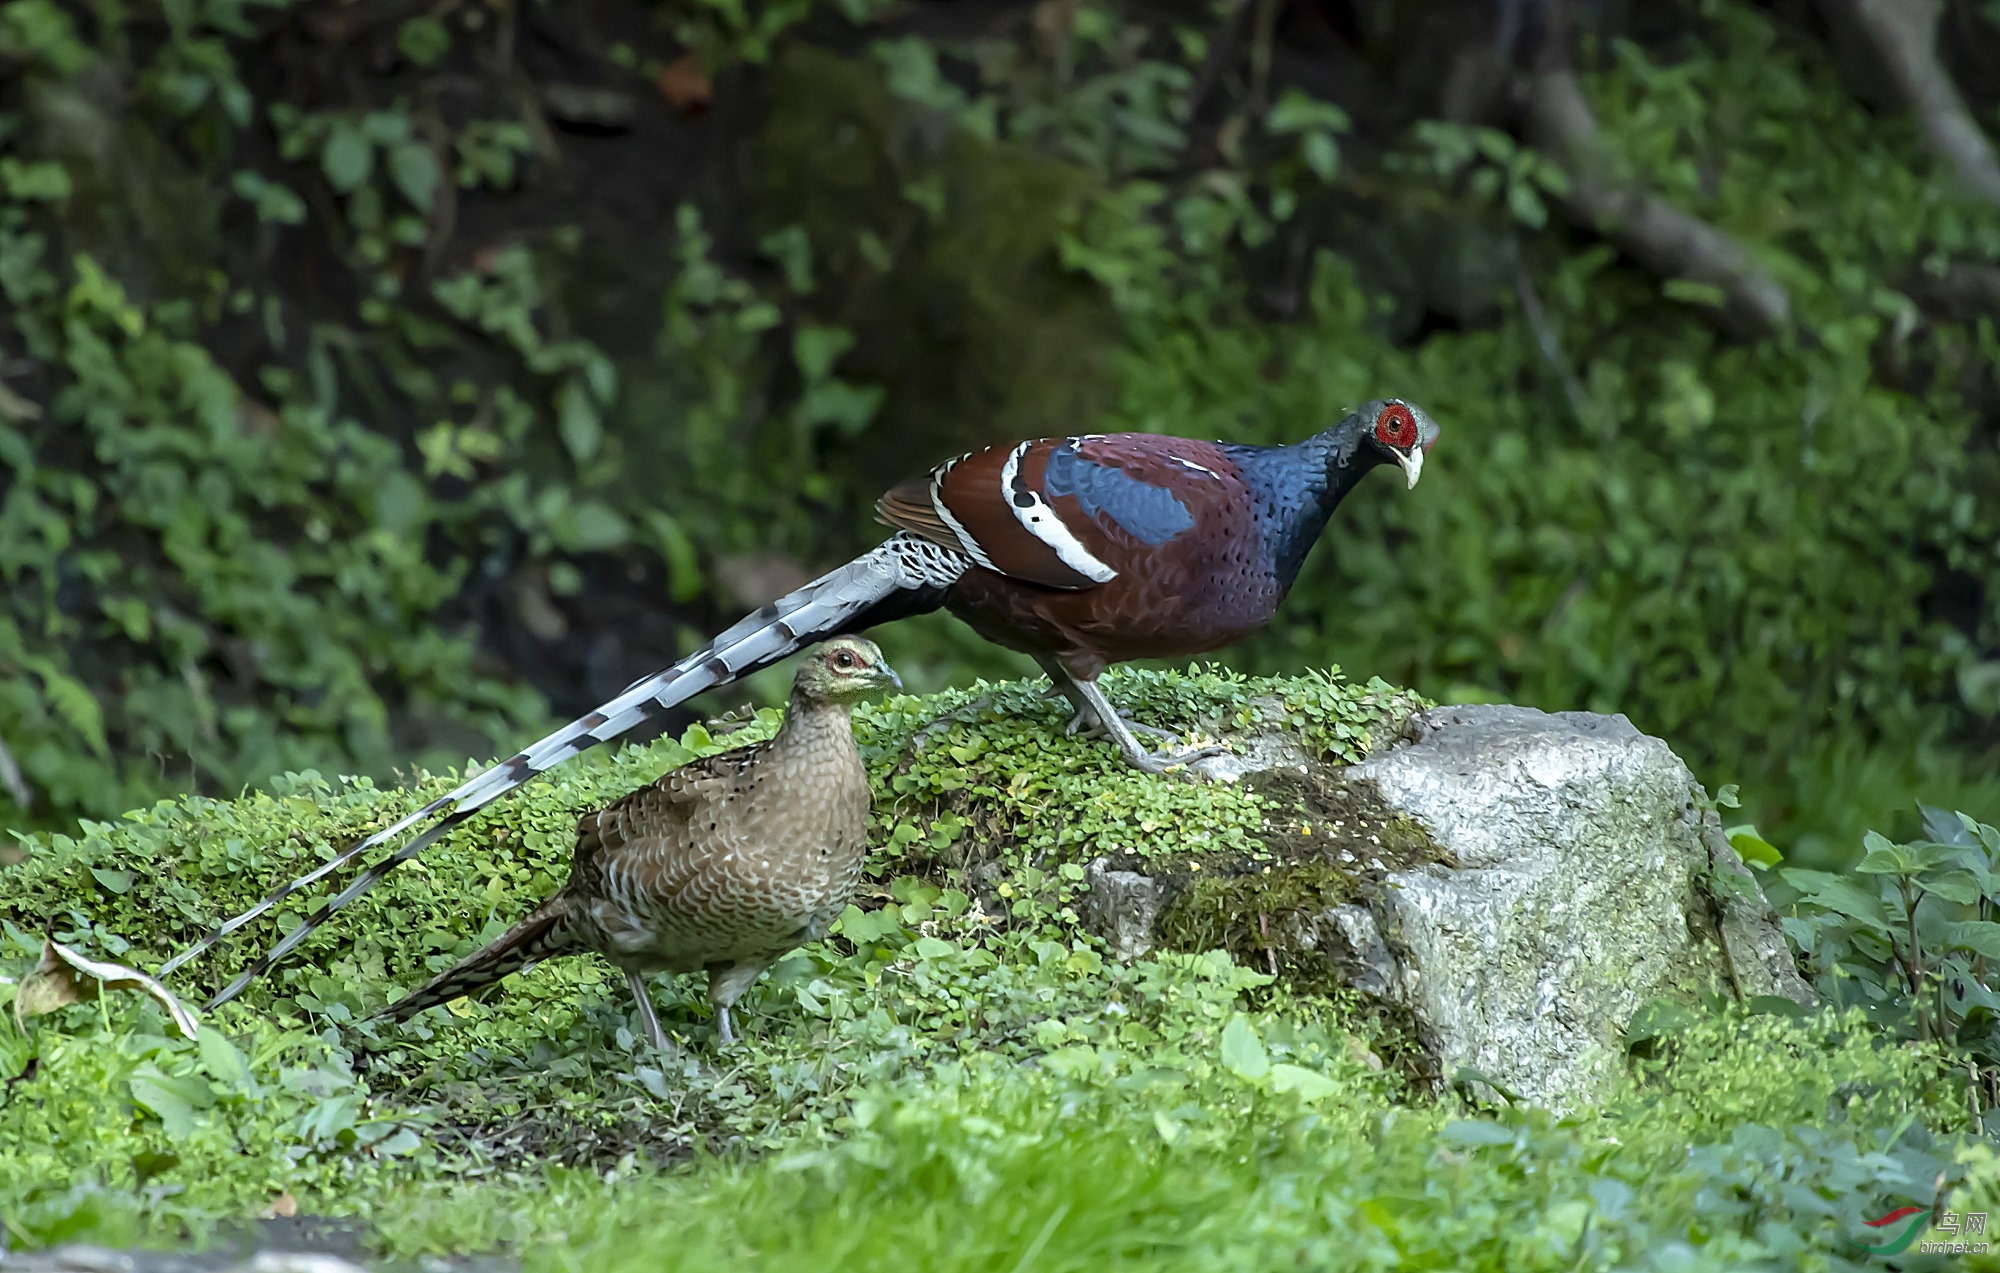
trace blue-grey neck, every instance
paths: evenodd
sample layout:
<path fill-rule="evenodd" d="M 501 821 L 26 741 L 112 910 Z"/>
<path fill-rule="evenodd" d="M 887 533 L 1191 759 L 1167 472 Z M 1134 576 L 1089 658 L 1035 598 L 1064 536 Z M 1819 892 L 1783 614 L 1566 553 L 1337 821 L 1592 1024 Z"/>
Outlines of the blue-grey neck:
<path fill-rule="evenodd" d="M 1289 447 L 1230 446 L 1226 448 L 1257 498 L 1255 510 L 1272 569 L 1282 587 L 1289 589 L 1338 504 L 1364 474 L 1383 460 L 1380 450 L 1363 444 L 1364 419 L 1352 418 Z"/>

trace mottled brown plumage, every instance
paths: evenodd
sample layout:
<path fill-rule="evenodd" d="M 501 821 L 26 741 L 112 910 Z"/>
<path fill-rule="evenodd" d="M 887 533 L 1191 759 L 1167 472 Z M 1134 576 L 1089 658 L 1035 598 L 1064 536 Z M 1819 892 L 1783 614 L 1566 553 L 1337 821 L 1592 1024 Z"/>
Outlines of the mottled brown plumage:
<path fill-rule="evenodd" d="M 773 738 L 690 762 L 580 820 L 571 876 L 564 887 L 496 941 L 392 1005 L 380 1014 L 399 1019 L 482 988 L 529 964 L 552 956 L 597 952 L 625 972 L 653 1046 L 668 1044 L 645 989 L 646 973 L 707 971 L 722 1044 L 733 1042 L 730 1008 L 770 964 L 789 950 L 822 937 L 851 897 L 860 877 L 870 805 L 869 783 L 851 732 L 851 705 L 872 690 L 901 683 L 872 642 L 844 636 L 813 650 L 798 671 L 784 724 Z"/>

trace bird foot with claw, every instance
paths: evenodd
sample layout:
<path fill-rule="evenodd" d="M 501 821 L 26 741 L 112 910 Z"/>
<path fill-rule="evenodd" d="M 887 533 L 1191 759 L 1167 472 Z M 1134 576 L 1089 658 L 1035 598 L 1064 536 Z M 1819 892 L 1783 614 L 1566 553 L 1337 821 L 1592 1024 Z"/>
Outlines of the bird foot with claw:
<path fill-rule="evenodd" d="M 1091 711 L 1078 711 L 1070 720 L 1064 730 L 1066 736 L 1081 736 L 1087 739 L 1110 737 L 1110 733 Z M 1178 741 L 1179 736 L 1171 731 L 1141 723 L 1121 713 L 1119 718 L 1134 735 L 1144 735 L 1171 742 Z"/>
<path fill-rule="evenodd" d="M 1086 708 L 1072 718 L 1065 732 L 1070 735 L 1110 739 L 1130 763 L 1145 772 L 1159 774 L 1213 756 L 1224 754 L 1228 750 L 1223 744 L 1209 744 L 1175 752 L 1148 752 L 1138 746 L 1136 735 L 1143 734 L 1175 743 L 1180 737 L 1170 731 L 1136 722 L 1122 712 L 1116 715 L 1126 734 L 1120 739 L 1118 732 L 1106 728 L 1094 709 Z"/>
<path fill-rule="evenodd" d="M 1160 774 L 1210 757 L 1226 754 L 1227 748 L 1220 744 L 1210 744 L 1175 753 L 1142 753 L 1138 756 L 1128 757 L 1137 767 L 1149 773 Z"/>

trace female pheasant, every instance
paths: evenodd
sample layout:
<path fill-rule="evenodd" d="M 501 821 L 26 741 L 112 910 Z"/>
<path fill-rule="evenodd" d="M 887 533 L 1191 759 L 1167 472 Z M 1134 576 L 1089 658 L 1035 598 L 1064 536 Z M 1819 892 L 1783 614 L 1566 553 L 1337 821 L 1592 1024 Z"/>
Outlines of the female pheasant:
<path fill-rule="evenodd" d="M 735 681 L 813 642 L 944 607 L 991 640 L 1036 657 L 1077 710 L 1072 724 L 1108 734 L 1128 762 L 1151 773 L 1191 759 L 1194 753 L 1162 756 L 1145 751 L 1095 682 L 1106 665 L 1137 658 L 1182 658 L 1230 645 L 1270 621 L 1341 500 L 1373 467 L 1394 462 L 1413 488 L 1439 429 L 1417 405 L 1391 398 L 1370 402 L 1322 432 L 1290 446 L 1258 447 L 1135 433 L 1072 436 L 996 446 L 958 457 L 890 490 L 877 503 L 878 518 L 898 531 L 879 547 L 753 613 L 683 660 L 634 684 L 614 699 L 353 846 L 229 920 L 161 968 L 163 977 L 280 902 L 424 821 L 432 824 L 407 845 L 368 869 L 210 1001 L 219 1005 L 291 950 L 330 915 L 480 808 L 571 756 L 610 739 L 706 690 Z"/>
<path fill-rule="evenodd" d="M 798 670 L 784 724 L 772 739 L 695 760 L 579 820 L 571 875 L 565 886 L 489 945 L 376 1015 L 398 1019 L 480 989 L 540 959 L 595 951 L 623 970 L 653 1047 L 669 1046 L 645 987 L 646 973 L 707 971 L 722 1046 L 734 1042 L 730 1008 L 771 963 L 794 947 L 821 938 L 852 896 L 861 872 L 870 807 L 868 779 L 851 732 L 851 706 L 869 691 L 902 684 L 872 641 L 841 636 L 813 652 Z"/>

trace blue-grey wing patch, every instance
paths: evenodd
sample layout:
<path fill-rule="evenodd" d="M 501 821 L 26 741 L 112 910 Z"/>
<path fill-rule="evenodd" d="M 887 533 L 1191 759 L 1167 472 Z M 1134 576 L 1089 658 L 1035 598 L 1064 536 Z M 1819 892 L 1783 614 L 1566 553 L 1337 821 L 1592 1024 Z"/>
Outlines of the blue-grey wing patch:
<path fill-rule="evenodd" d="M 1049 497 L 1074 496 L 1082 512 L 1093 519 L 1107 518 L 1133 538 L 1151 546 L 1162 545 L 1193 526 L 1196 519 L 1187 507 L 1171 490 L 1149 484 L 1118 467 L 1096 463 L 1082 456 L 1072 442 L 1054 450 L 1049 456 L 1042 481 L 1044 493 Z"/>

